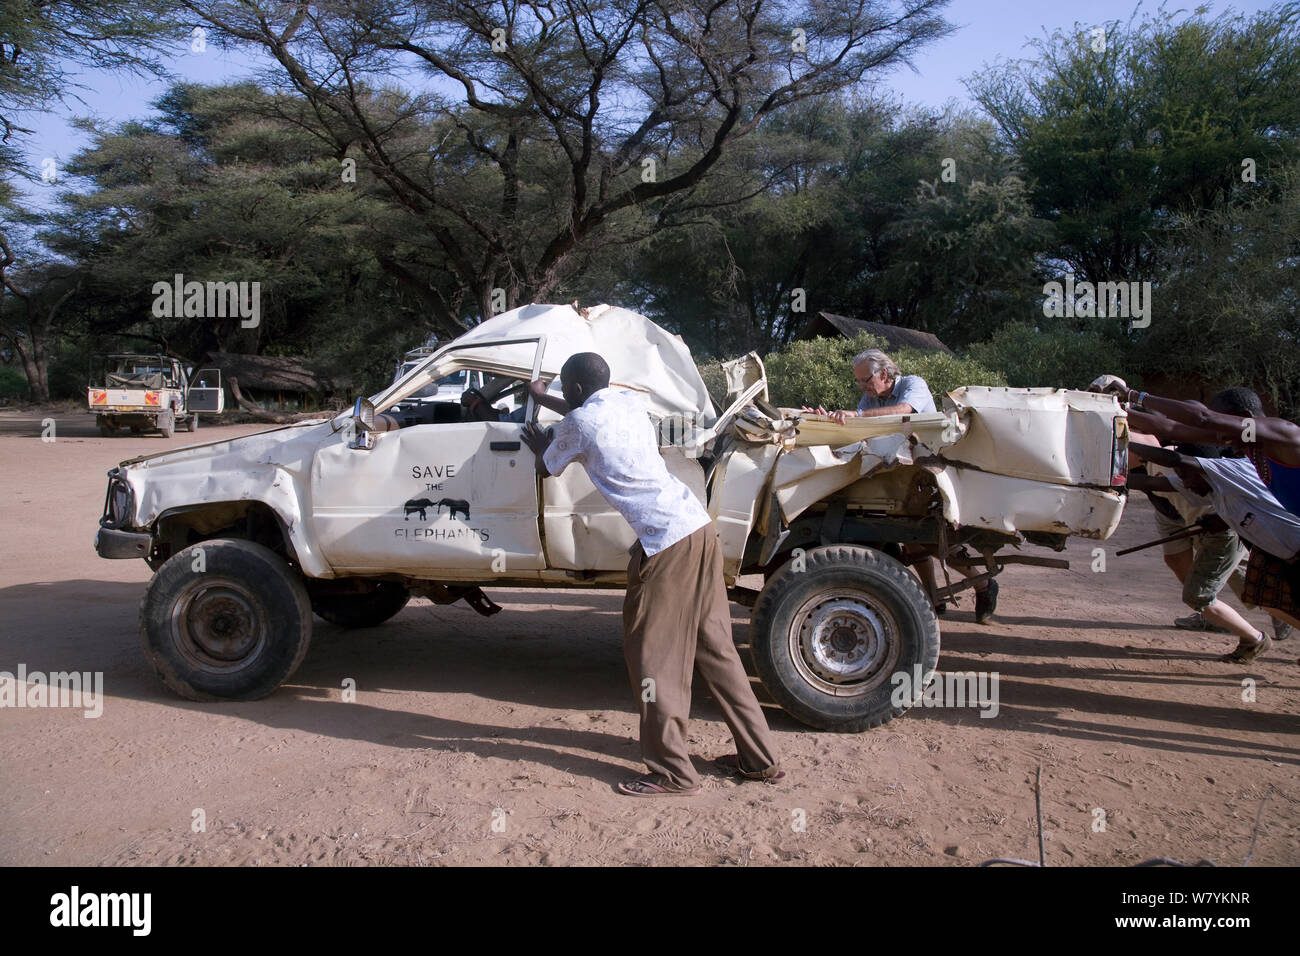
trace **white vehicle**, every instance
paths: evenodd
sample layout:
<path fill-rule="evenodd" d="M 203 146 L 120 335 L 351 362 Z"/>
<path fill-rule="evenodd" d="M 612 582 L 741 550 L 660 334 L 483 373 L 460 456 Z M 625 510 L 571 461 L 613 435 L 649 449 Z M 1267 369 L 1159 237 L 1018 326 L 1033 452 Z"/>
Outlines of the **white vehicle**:
<path fill-rule="evenodd" d="M 178 423 L 191 433 L 199 428 L 199 412 L 220 413 L 224 408 L 224 398 L 218 369 L 204 369 L 197 373 L 190 367 L 184 367 L 179 359 L 167 355 L 123 353 L 100 357 L 102 369 L 87 389 L 87 409 L 94 414 L 100 434 L 108 438 L 122 428 L 137 434 L 156 428 L 164 438 L 171 438 Z"/>
<path fill-rule="evenodd" d="M 102 557 L 143 557 L 156 572 L 141 607 L 144 650 L 167 685 L 189 699 L 253 699 L 270 693 L 291 675 L 309 648 L 313 614 L 344 627 L 375 626 L 397 613 L 414 593 L 441 604 L 463 599 L 485 615 L 498 611 L 482 587 L 623 588 L 633 532 L 576 466 L 540 481 L 516 421 L 451 420 L 377 432 L 374 418 L 433 383 L 462 372 L 490 376 L 524 399 L 524 420 L 555 421 L 527 396 L 528 381 L 556 375 L 569 354 L 597 350 L 611 365 L 613 386 L 643 393 L 669 467 L 704 501 L 720 535 L 731 596 L 753 607 L 750 642 L 753 667 L 775 702 L 815 728 L 861 731 L 900 715 L 910 704 L 892 701 L 894 673 L 934 672 L 941 639 L 930 596 L 900 560 L 904 542 L 993 576 L 1009 563 L 1066 564 L 1058 559 L 1000 552 L 1026 542 L 1061 549 L 1070 534 L 1104 539 L 1116 529 L 1125 501 L 1127 419 L 1114 397 L 1068 390 L 964 388 L 950 394 L 943 413 L 859 419 L 843 426 L 768 404 L 762 363 L 753 355 L 729 364 L 730 405 L 719 416 L 681 339 L 626 309 L 531 305 L 496 317 L 434 352 L 391 387 L 338 416 L 126 461 L 112 471 L 96 546 Z M 975 582 L 964 579 L 933 594 L 940 601 Z M 761 590 L 742 587 L 741 575 L 762 575 Z"/>

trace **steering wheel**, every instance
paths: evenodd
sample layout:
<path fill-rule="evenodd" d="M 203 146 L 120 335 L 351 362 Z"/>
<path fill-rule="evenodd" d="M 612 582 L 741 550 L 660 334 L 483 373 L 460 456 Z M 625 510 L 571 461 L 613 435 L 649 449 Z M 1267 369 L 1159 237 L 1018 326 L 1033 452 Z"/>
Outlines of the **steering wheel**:
<path fill-rule="evenodd" d="M 526 392 L 530 383 L 526 381 L 523 381 L 503 389 L 491 397 L 490 401 L 494 402 L 521 392 Z"/>

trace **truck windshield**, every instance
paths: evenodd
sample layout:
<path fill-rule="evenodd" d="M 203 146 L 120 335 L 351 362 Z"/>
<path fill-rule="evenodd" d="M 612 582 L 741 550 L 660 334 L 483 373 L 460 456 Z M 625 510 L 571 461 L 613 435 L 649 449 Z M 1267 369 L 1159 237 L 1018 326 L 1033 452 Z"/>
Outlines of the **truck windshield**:
<path fill-rule="evenodd" d="M 433 398 L 440 394 L 440 389 L 447 393 L 453 393 L 458 396 L 466 387 L 468 372 L 463 369 L 452 373 L 428 385 L 409 396 L 406 401 Z M 418 366 L 419 362 L 407 362 L 400 367 L 394 379 L 395 382 L 401 380 Z"/>

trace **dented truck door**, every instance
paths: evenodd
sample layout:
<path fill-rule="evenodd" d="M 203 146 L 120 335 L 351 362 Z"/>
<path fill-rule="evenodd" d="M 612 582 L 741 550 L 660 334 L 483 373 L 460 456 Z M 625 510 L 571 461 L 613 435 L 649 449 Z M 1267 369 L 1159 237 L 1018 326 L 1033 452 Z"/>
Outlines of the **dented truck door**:
<path fill-rule="evenodd" d="M 480 570 L 491 573 L 542 568 L 536 475 L 531 454 L 522 443 L 520 424 L 505 422 L 468 422 L 419 425 L 379 434 L 372 449 L 356 449 L 337 439 L 319 449 L 312 474 L 312 512 L 323 555 L 336 570 L 396 572 L 427 577 L 430 572 Z"/>
<path fill-rule="evenodd" d="M 538 483 L 532 454 L 522 442 L 522 424 L 506 421 L 452 422 L 414 425 L 373 435 L 372 447 L 357 447 L 345 429 L 323 444 L 316 454 L 311 476 L 312 516 L 323 555 L 335 571 L 362 573 L 392 572 L 418 577 L 463 578 L 481 571 L 490 576 L 544 568 L 539 522 Z M 500 341 L 497 351 L 522 364 L 520 378 L 530 373 L 535 377 L 545 339 L 533 336 Z M 422 381 L 411 375 L 405 384 L 389 389 L 379 410 L 392 405 Z M 483 342 L 460 351 L 480 355 L 494 346 Z"/>

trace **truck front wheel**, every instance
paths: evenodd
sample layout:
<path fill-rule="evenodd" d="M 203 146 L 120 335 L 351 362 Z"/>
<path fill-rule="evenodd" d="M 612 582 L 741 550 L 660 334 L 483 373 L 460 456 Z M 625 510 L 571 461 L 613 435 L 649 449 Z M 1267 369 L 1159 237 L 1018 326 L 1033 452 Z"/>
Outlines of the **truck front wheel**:
<path fill-rule="evenodd" d="M 265 697 L 293 674 L 307 653 L 311 634 L 311 605 L 303 582 L 278 555 L 262 545 L 238 539 L 213 539 L 185 548 L 164 562 L 152 579 L 141 604 L 141 635 L 145 654 L 167 686 L 185 698 L 204 701 L 220 699 L 249 700 Z"/>
<path fill-rule="evenodd" d="M 919 670 L 923 685 L 937 665 L 940 642 L 937 620 L 919 580 L 894 558 L 870 548 L 838 545 L 812 549 L 800 558 L 789 561 L 771 576 L 756 602 L 751 623 L 751 647 L 758 676 L 775 701 L 798 720 L 819 729 L 856 732 L 876 727 L 902 714 L 916 698 L 908 692 Z M 892 678 L 899 672 L 908 677 L 901 685 Z"/>

